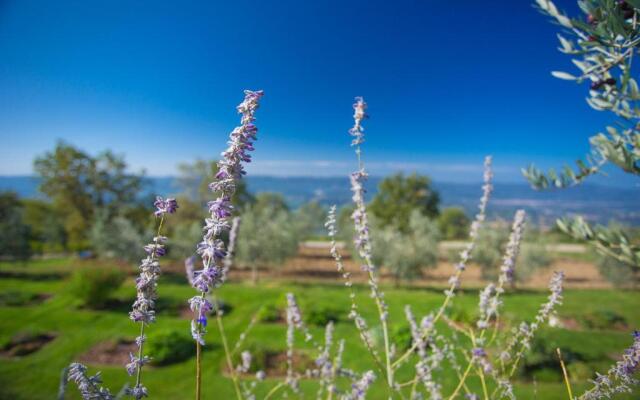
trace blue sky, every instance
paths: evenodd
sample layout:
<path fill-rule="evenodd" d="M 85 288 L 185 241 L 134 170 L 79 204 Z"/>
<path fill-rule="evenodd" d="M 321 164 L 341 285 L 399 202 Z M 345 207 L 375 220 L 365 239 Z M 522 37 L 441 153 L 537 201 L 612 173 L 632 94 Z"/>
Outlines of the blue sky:
<path fill-rule="evenodd" d="M 369 104 L 370 119 L 366 123 L 365 158 L 373 175 L 416 170 L 442 180 L 477 181 L 484 154 L 494 154 L 498 180 L 520 181 L 519 168 L 533 162 L 542 166 L 560 166 L 588 152 L 587 137 L 613 121 L 610 115 L 591 110 L 585 102 L 586 88 L 550 77 L 550 70 L 571 70 L 570 61 L 557 51 L 556 28 L 531 6 L 531 1 L 398 1 L 282 1 L 166 2 L 154 1 L 67 2 L 0 1 L 0 175 L 32 173 L 32 158 L 53 147 L 60 138 L 93 153 L 108 148 L 124 155 L 134 170 L 145 169 L 149 175 L 174 175 L 178 163 L 199 158 L 216 158 L 237 120 L 235 109 L 244 88 L 264 89 L 266 93 L 258 117 L 260 136 L 250 173 L 282 175 L 343 175 L 354 167 L 347 131 L 351 121 L 353 96 L 362 95 Z M 575 14 L 577 8 L 573 0 L 557 0 L 559 7 Z M 617 173 L 599 181 L 614 184 L 624 182 Z"/>

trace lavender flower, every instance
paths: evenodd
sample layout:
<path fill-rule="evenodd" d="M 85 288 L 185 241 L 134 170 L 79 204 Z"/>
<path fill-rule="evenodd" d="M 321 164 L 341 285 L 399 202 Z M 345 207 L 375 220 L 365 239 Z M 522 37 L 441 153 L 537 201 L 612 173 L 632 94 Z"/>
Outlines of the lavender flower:
<path fill-rule="evenodd" d="M 369 388 L 376 378 L 375 374 L 371 371 L 365 372 L 360 379 L 352 384 L 352 389 L 350 395 L 347 399 L 360 400 L 365 399 L 366 394 Z"/>
<path fill-rule="evenodd" d="M 177 201 L 173 198 L 164 199 L 158 195 L 154 203 L 155 208 L 156 206 L 156 210 L 154 213 L 157 218 L 166 214 L 171 214 L 175 213 L 178 207 Z"/>
<path fill-rule="evenodd" d="M 519 253 L 520 245 L 524 228 L 525 212 L 522 210 L 518 210 L 515 215 L 509 240 L 507 244 L 501 268 L 501 273 L 496 287 L 492 282 L 481 292 L 479 305 L 480 311 L 480 318 L 477 324 L 478 328 L 483 332 L 488 326 L 489 322 L 492 317 L 497 317 L 502 303 L 500 296 L 504 291 L 504 284 L 513 282 L 514 271 L 517 257 Z"/>
<path fill-rule="evenodd" d="M 512 283 L 513 281 L 515 265 L 518 254 L 519 254 L 520 246 L 524 229 L 525 215 L 524 210 L 518 210 L 515 215 L 509 240 L 507 244 L 506 249 L 501 268 L 500 267 L 501 274 L 499 278 L 499 285 L 498 292 L 503 287 L 505 283 Z"/>
<path fill-rule="evenodd" d="M 638 371 L 640 364 L 640 331 L 633 331 L 633 342 L 631 346 L 625 350 L 622 360 L 618 361 L 605 375 L 598 374 L 594 382 L 595 386 L 578 399 L 589 400 L 608 398 L 618 393 L 629 393 L 632 391 L 631 387 L 636 385 L 640 382 L 633 375 Z"/>
<path fill-rule="evenodd" d="M 69 366 L 68 377 L 69 381 L 74 381 L 77 385 L 83 399 L 86 400 L 113 400 L 114 397 L 109 390 L 100 386 L 101 381 L 100 372 L 93 376 L 86 375 L 87 367 L 79 363 L 73 363 Z"/>
<path fill-rule="evenodd" d="M 548 285 L 550 292 L 547 301 L 540 308 L 533 322 L 529 324 L 525 322 L 521 323 L 518 329 L 513 335 L 506 348 L 500 354 L 500 359 L 504 364 L 513 360 L 509 376 L 513 375 L 520 360 L 524 354 L 524 352 L 530 348 L 530 344 L 537 330 L 541 327 L 544 322 L 549 320 L 550 316 L 554 313 L 557 306 L 562 304 L 564 273 L 555 271 Z M 516 355 L 512 356 L 513 350 L 519 346 L 519 349 Z"/>
<path fill-rule="evenodd" d="M 155 302 L 157 298 L 157 282 L 161 272 L 158 258 L 166 254 L 165 245 L 167 241 L 167 237 L 161 235 L 165 215 L 175 213 L 178 207 L 176 200 L 172 198 L 164 199 L 158 196 L 154 204 L 157 210 L 153 213 L 161 219 L 158 224 L 157 233 L 152 243 L 144 246 L 147 256 L 141 262 L 139 267 L 140 273 L 136 280 L 137 294 L 129 316 L 132 321 L 140 324 L 140 334 L 135 341 L 138 348 L 137 358 L 131 353 L 131 362 L 126 365 L 126 369 L 129 375 L 136 375 L 136 385 L 126 393 L 137 399 L 147 396 L 147 390 L 141 384 L 141 368 L 150 359 L 143 355 L 143 345 L 146 338 L 144 334 L 145 326 L 155 321 Z"/>
<path fill-rule="evenodd" d="M 486 210 L 493 187 L 492 182 L 493 177 L 492 166 L 492 156 L 486 156 L 484 162 L 484 167 L 482 193 L 478 206 L 479 210 L 470 226 L 469 235 L 469 241 L 459 255 L 460 259 L 455 266 L 455 271 L 449 280 L 449 287 L 445 292 L 446 297 L 442 309 L 443 311 L 451 298 L 455 295 L 455 291 L 460 285 L 460 276 L 465 269 L 468 263 L 471 259 L 472 255 L 480 229 L 486 218 Z"/>
<path fill-rule="evenodd" d="M 221 233 L 230 228 L 229 219 L 234 210 L 231 199 L 236 189 L 236 182 L 245 174 L 243 162 L 250 162 L 251 158 L 248 153 L 254 149 L 253 142 L 256 138 L 257 128 L 253 123 L 255 119 L 254 115 L 259 106 L 259 101 L 264 92 L 246 90 L 243 102 L 238 105 L 237 109 L 241 116 L 241 125 L 235 128 L 230 134 L 229 147 L 221 154 L 222 158 L 218 163 L 218 171 L 213 182 L 208 186 L 212 191 L 218 193 L 218 197 L 207 204 L 211 216 L 205 220 L 203 240 L 197 247 L 197 252 L 201 257 L 203 266 L 202 270 L 195 272 L 192 286 L 199 291 L 202 298 L 212 289 L 220 286 L 226 279 L 227 268 L 224 263 L 227 253 L 220 238 Z M 206 324 L 206 313 L 196 307 L 194 311 L 196 318 L 192 324 L 192 335 L 197 342 L 204 346 L 204 328 Z M 194 303 L 192 298 L 191 304 L 201 305 L 205 303 Z"/>
<path fill-rule="evenodd" d="M 477 323 L 477 327 L 482 330 L 488 328 L 488 323 L 491 317 L 497 315 L 497 302 L 491 300 L 495 299 L 494 295 L 496 291 L 496 287 L 493 283 L 489 283 L 480 293 L 480 299 L 479 303 L 480 317 Z"/>
<path fill-rule="evenodd" d="M 375 300 L 382 328 L 386 361 L 386 375 L 388 385 L 393 388 L 393 370 L 391 366 L 392 351 L 390 344 L 387 322 L 388 316 L 388 307 L 384 299 L 384 294 L 379 290 L 377 277 L 375 273 L 375 267 L 372 260 L 368 218 L 364 198 L 364 183 L 368 177 L 361 158 L 361 150 L 360 146 L 364 141 L 364 129 L 361 124 L 363 119 L 367 116 L 365 112 L 367 106 L 362 97 L 356 97 L 354 106 L 354 125 L 349 131 L 350 135 L 354 137 L 353 144 L 358 161 L 358 171 L 352 173 L 350 177 L 355 209 L 351 216 L 354 222 L 355 231 L 354 245 L 360 256 L 365 262 L 364 270 L 368 273 L 368 282 L 371 292 L 371 297 Z"/>
<path fill-rule="evenodd" d="M 482 187 L 483 192 L 479 204 L 479 211 L 471 225 L 469 233 L 469 241 L 460 254 L 460 261 L 456 264 L 454 273 L 449 279 L 449 288 L 444 291 L 445 297 L 443 303 L 435 314 L 436 315 L 431 322 L 433 328 L 438 319 L 444 314 L 448 305 L 455 295 L 455 291 L 460 285 L 460 277 L 466 266 L 471 259 L 471 256 L 475 246 L 479 231 L 486 218 L 486 210 L 493 187 L 492 182 L 493 175 L 491 167 L 492 163 L 492 156 L 486 156 L 484 162 L 484 170 L 483 179 L 484 183 Z M 416 349 L 417 345 L 415 342 L 410 348 L 395 361 L 394 365 L 398 365 L 407 360 L 407 359 Z M 425 337 L 428 335 L 431 329 L 427 329 L 421 336 Z"/>
<path fill-rule="evenodd" d="M 126 365 L 126 369 L 128 373 L 130 376 L 135 374 L 140 368 L 146 364 L 151 360 L 150 357 L 146 356 L 140 357 L 136 357 L 133 353 L 129 353 L 130 358 L 130 362 Z"/>
<path fill-rule="evenodd" d="M 490 373 L 493 371 L 493 367 L 489 361 L 488 356 L 484 348 L 480 347 L 474 347 L 472 351 L 473 360 L 481 367 L 484 373 Z"/>
<path fill-rule="evenodd" d="M 249 370 L 251 366 L 252 356 L 250 352 L 248 351 L 243 351 L 241 354 L 241 362 L 238 366 L 237 368 L 238 372 L 243 373 L 247 373 Z"/>

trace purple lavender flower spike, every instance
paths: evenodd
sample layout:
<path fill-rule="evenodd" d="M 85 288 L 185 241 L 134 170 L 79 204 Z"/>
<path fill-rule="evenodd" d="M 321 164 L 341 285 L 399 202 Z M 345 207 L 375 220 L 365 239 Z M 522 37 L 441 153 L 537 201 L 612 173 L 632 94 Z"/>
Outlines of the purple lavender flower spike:
<path fill-rule="evenodd" d="M 157 218 L 165 214 L 172 214 L 176 212 L 178 207 L 178 203 L 177 203 L 176 199 L 172 198 L 163 199 L 161 196 L 157 196 L 156 201 L 155 199 L 154 206 L 156 207 L 156 211 L 154 213 Z"/>
<path fill-rule="evenodd" d="M 115 398 L 108 389 L 101 387 L 100 384 L 102 381 L 99 373 L 93 376 L 87 376 L 87 368 L 85 365 L 78 363 L 73 363 L 69 366 L 68 381 L 74 381 L 77 385 L 83 399 L 88 400 L 92 399 L 99 400 L 114 400 Z"/>
<path fill-rule="evenodd" d="M 204 300 L 204 295 L 225 282 L 228 265 L 225 261 L 227 254 L 224 244 L 220 238 L 221 234 L 231 228 L 230 219 L 234 210 L 231 200 L 236 189 L 236 183 L 245 173 L 242 163 L 250 162 L 252 157 L 247 153 L 254 150 L 252 142 L 256 140 L 257 128 L 254 123 L 255 119 L 254 115 L 259 106 L 259 101 L 264 92 L 246 90 L 243 102 L 238 105 L 237 109 L 241 116 L 240 126 L 234 128 L 230 135 L 227 149 L 221 153 L 222 157 L 218 163 L 218 171 L 215 176 L 215 181 L 210 183 L 208 188 L 217 193 L 217 198 L 207 203 L 210 215 L 205 221 L 203 240 L 197 247 L 197 252 L 202 260 L 202 269 L 193 273 L 193 279 L 190 283 L 200 293 L 200 297 Z M 190 301 L 194 315 L 192 322 L 192 336 L 199 344 L 204 345 L 204 338 L 207 310 L 203 308 L 207 304 L 202 302 L 194 302 L 192 298 Z"/>
<path fill-rule="evenodd" d="M 144 331 L 146 325 L 155 322 L 156 317 L 154 308 L 157 297 L 157 281 L 161 272 L 158 259 L 166 254 L 165 244 L 168 238 L 161 235 L 161 230 L 165 216 L 176 212 L 178 205 L 175 199 L 171 198 L 164 199 L 158 195 L 154 203 L 156 210 L 153 215 L 160 218 L 157 235 L 153 238 L 153 242 L 144 246 L 144 250 L 148 255 L 139 263 L 140 275 L 135 279 L 137 292 L 136 299 L 132 306 L 132 310 L 128 315 L 133 322 L 141 323 L 140 334 L 135 341 L 138 348 L 138 356 L 131 355 L 131 361 L 125 366 L 129 375 L 137 375 L 136 384 L 133 388 L 129 389 L 127 393 L 136 399 L 148 396 L 147 389 L 141 383 L 141 370 L 150 358 L 143 355 L 143 346 L 145 339 Z"/>
<path fill-rule="evenodd" d="M 606 375 L 597 374 L 597 378 L 593 381 L 594 387 L 578 398 L 581 400 L 591 400 L 607 398 L 612 398 L 615 394 L 622 393 L 632 393 L 632 387 L 638 385 L 639 381 L 634 375 L 640 368 L 640 332 L 635 331 L 632 333 L 633 341 L 632 345 L 624 352 L 621 360 L 609 369 Z"/>

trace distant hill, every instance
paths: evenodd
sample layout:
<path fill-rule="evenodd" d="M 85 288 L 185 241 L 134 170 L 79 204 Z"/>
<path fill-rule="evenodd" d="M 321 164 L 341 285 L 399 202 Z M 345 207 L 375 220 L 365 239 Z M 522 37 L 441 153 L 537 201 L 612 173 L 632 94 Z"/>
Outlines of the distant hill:
<path fill-rule="evenodd" d="M 568 214 L 581 214 L 593 221 L 606 223 L 613 219 L 629 225 L 640 226 L 640 188 L 620 188 L 587 184 L 564 190 L 537 192 L 524 183 L 497 183 L 489 209 L 491 217 L 510 218 L 517 208 L 524 208 L 536 222 L 551 225 L 556 217 Z M 342 205 L 351 202 L 348 177 L 284 177 L 248 176 L 247 181 L 249 190 L 254 193 L 269 191 L 282 193 L 293 209 L 306 201 L 316 200 L 325 205 L 337 204 Z M 470 216 L 476 212 L 478 200 L 481 194 L 480 183 L 475 184 L 444 182 L 435 182 L 434 186 L 440 193 L 443 206 L 462 206 Z M 11 190 L 16 192 L 22 197 L 42 197 L 37 188 L 39 180 L 32 176 L 0 176 L 0 190 Z M 178 190 L 173 177 L 153 177 L 147 179 L 148 184 L 144 194 L 155 193 L 166 195 L 175 194 Z M 382 178 L 372 176 L 367 184 L 369 199 L 375 194 L 377 185 Z"/>

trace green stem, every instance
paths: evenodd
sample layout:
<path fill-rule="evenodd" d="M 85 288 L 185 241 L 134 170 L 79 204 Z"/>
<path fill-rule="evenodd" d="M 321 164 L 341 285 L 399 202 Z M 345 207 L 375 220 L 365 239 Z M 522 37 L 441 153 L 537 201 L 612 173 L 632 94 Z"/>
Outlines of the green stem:
<path fill-rule="evenodd" d="M 284 386 L 284 383 L 280 382 L 280 383 L 273 387 L 267 394 L 264 398 L 263 400 L 267 400 L 271 398 L 280 388 Z"/>
<path fill-rule="evenodd" d="M 225 353 L 226 363 L 231 375 L 235 390 L 238 400 L 242 400 L 242 396 L 238 381 L 238 378 L 232 362 L 231 355 L 228 344 L 222 320 L 219 302 L 215 298 L 213 299 L 216 309 L 216 318 L 218 329 L 220 333 L 223 346 Z"/>
<path fill-rule="evenodd" d="M 199 341 L 196 341 L 196 400 L 200 400 L 201 398 L 201 345 Z"/>
<path fill-rule="evenodd" d="M 472 368 L 473 364 L 472 359 L 469 363 L 465 371 L 456 388 L 453 393 L 449 396 L 448 400 L 452 400 L 456 397 L 458 393 L 465 383 L 467 377 Z"/>

